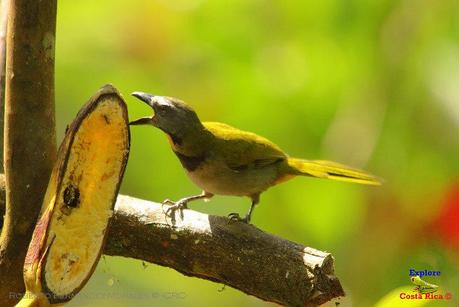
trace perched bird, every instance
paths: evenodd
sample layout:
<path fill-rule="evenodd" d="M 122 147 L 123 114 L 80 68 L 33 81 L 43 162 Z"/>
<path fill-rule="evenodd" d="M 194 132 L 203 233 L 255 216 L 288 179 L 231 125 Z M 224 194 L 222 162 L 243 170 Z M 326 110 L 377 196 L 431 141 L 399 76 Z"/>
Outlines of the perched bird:
<path fill-rule="evenodd" d="M 411 279 L 412 283 L 416 285 L 415 291 L 417 291 L 422 294 L 431 293 L 433 293 L 437 291 L 438 289 L 438 285 L 432 284 L 425 281 L 420 278 L 421 277 L 417 275 L 413 277 L 411 277 Z"/>
<path fill-rule="evenodd" d="M 183 198 L 176 202 L 168 200 L 164 202 L 172 205 L 171 210 L 187 208 L 187 204 L 191 201 L 199 199 L 209 199 L 215 194 L 223 195 L 246 196 L 251 198 L 252 204 L 246 216 L 242 218 L 236 213 L 232 213 L 228 216 L 233 220 L 237 220 L 249 223 L 255 206 L 259 202 L 260 194 L 269 188 L 299 175 L 353 182 L 364 184 L 380 185 L 379 179 L 363 171 L 354 169 L 334 162 L 291 158 L 276 145 L 267 139 L 250 132 L 240 130 L 226 124 L 215 122 L 201 122 L 194 110 L 184 102 L 176 98 L 153 95 L 135 91 L 132 95 L 149 105 L 155 111 L 153 116 L 145 117 L 132 121 L 129 125 L 151 125 L 160 129 L 167 134 L 172 149 L 182 164 L 191 180 L 203 190 L 202 194 Z"/>

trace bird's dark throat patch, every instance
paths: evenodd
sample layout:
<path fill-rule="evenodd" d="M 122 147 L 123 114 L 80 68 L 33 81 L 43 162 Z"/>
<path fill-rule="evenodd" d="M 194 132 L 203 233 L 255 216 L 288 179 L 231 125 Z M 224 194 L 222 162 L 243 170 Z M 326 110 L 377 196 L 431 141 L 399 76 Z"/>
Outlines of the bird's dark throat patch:
<path fill-rule="evenodd" d="M 175 155 L 176 154 L 180 161 L 182 165 L 186 170 L 191 172 L 195 170 L 204 162 L 206 158 L 204 155 L 196 156 L 188 156 L 178 152 L 174 151 Z"/>
<path fill-rule="evenodd" d="M 169 133 L 167 133 L 167 135 L 169 139 L 170 142 L 177 146 L 178 144 L 178 146 L 182 145 L 182 139 L 176 135 Z"/>

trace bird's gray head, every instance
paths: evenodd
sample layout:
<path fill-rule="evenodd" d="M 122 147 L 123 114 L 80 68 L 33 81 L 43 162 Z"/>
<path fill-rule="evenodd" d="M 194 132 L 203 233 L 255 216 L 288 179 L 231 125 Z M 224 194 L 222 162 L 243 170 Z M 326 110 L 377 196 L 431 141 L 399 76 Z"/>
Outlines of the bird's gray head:
<path fill-rule="evenodd" d="M 197 115 L 193 109 L 182 101 L 176 98 L 161 96 L 157 96 L 141 92 L 134 92 L 132 95 L 149 105 L 154 111 L 154 115 L 152 116 L 140 118 L 131 122 L 130 125 L 152 125 L 162 130 L 172 136 L 181 137 L 186 133 L 202 127 L 202 125 Z"/>

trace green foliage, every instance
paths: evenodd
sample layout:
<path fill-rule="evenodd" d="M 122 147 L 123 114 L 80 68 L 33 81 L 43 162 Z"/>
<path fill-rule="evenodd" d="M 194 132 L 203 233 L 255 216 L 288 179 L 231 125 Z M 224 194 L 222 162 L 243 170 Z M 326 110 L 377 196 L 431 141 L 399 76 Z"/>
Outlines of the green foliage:
<path fill-rule="evenodd" d="M 386 179 L 381 189 L 306 178 L 298 178 L 270 190 L 262 196 L 261 203 L 254 215 L 253 223 L 267 231 L 299 242 L 332 252 L 336 258 L 336 270 L 349 296 L 340 301 L 343 306 L 370 306 L 394 289 L 410 284 L 408 273 L 410 268 L 441 270 L 442 277 L 431 281 L 459 296 L 457 250 L 447 249 L 436 229 L 429 228 L 443 205 L 446 191 L 452 188 L 459 169 L 459 2 L 452 0 L 420 1 L 266 1 L 144 0 L 103 2 L 83 0 L 59 2 L 56 55 L 57 65 L 57 124 L 60 138 L 81 105 L 100 86 L 109 82 L 119 88 L 127 100 L 131 119 L 147 115 L 152 112 L 127 95 L 135 90 L 179 97 L 192 105 L 203 120 L 221 121 L 269 138 L 292 156 L 314 159 L 328 159 L 363 168 Z M 145 270 L 140 263 L 130 260 L 106 258 L 87 288 L 73 301 L 73 305 L 100 306 L 101 300 L 88 298 L 114 291 L 118 296 L 110 296 L 113 306 L 135 305 L 142 306 L 227 305 L 264 305 L 259 301 L 227 287 L 222 293 L 219 285 L 185 277 L 171 270 L 151 265 Z M 133 127 L 132 132 L 132 150 L 122 189 L 123 193 L 159 201 L 167 198 L 176 199 L 199 191 L 189 181 L 161 132 L 147 127 Z M 223 215 L 236 210 L 244 213 L 250 204 L 248 199 L 217 197 L 210 202 L 191 205 L 197 210 Z M 159 293 L 186 293 L 186 297 L 131 298 L 155 291 Z"/>

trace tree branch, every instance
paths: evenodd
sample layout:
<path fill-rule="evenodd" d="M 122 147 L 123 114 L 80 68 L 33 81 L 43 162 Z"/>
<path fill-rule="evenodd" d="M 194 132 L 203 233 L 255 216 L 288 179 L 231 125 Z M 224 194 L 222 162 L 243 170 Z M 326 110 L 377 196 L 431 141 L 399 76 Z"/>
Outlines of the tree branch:
<path fill-rule="evenodd" d="M 119 194 L 109 230 L 107 242 L 103 253 L 107 255 L 129 257 L 172 268 L 185 275 L 201 278 L 231 286 L 247 294 L 252 295 L 264 300 L 290 306 L 315 306 L 345 294 L 334 272 L 334 260 L 331 254 L 313 249 L 266 233 L 253 226 L 240 223 L 228 223 L 228 218 L 209 215 L 190 210 L 183 210 L 183 220 L 177 212 L 175 224 L 163 212 L 162 204 L 160 204 Z M 0 213 L 2 210 L 2 188 L 0 175 Z"/>
<path fill-rule="evenodd" d="M 209 215 L 190 210 L 183 210 L 183 218 L 177 211 L 174 222 L 163 213 L 164 205 L 119 194 L 109 232 L 104 254 L 140 259 L 172 268 L 188 276 L 197 277 L 225 284 L 264 300 L 290 306 L 316 306 L 344 294 L 341 284 L 334 274 L 334 260 L 331 254 L 319 251 L 266 233 L 252 225 L 240 223 L 229 223 L 229 218 Z"/>
<path fill-rule="evenodd" d="M 7 30 L 5 118 L 4 162 L 6 181 L 6 206 L 5 217 L 0 238 L 0 306 L 10 306 L 13 302 L 8 298 L 9 292 L 22 292 L 24 288 L 22 270 L 25 255 L 48 182 L 50 173 L 54 163 L 56 154 L 54 108 L 54 51 L 56 16 L 56 0 L 11 0 L 9 11 Z"/>

